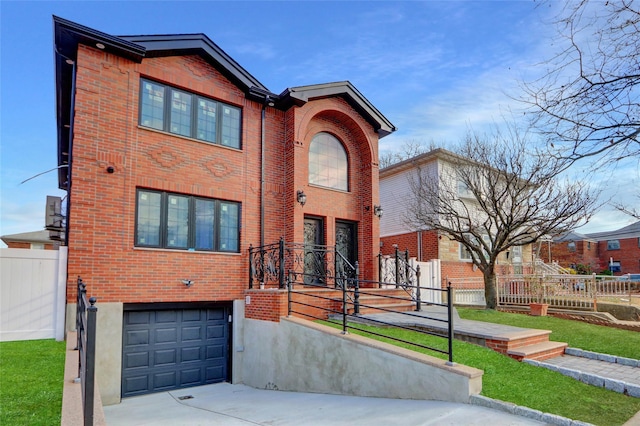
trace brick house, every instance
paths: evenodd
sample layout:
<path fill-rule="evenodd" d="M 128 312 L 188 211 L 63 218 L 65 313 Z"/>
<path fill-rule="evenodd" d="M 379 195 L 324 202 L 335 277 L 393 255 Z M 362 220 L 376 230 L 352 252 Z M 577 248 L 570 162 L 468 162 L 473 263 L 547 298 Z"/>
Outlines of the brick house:
<path fill-rule="evenodd" d="M 615 275 L 632 274 L 640 273 L 640 221 L 613 231 L 584 234 L 572 232 L 554 239 L 552 247 L 552 258 L 564 267 L 582 268 L 592 272 L 598 273 L 604 270 L 611 270 Z"/>
<path fill-rule="evenodd" d="M 234 312 L 243 312 L 249 277 L 248 248 L 283 241 L 345 246 L 351 261 L 358 261 L 363 279 L 376 279 L 380 221 L 371 207 L 380 204 L 378 185 L 378 140 L 396 129 L 349 81 L 288 88 L 279 94 L 270 91 L 203 34 L 115 37 L 54 16 L 59 187 L 68 193 L 66 241 L 68 248 L 67 322 L 74 317 L 77 276 L 87 283 L 88 295 L 98 297 L 98 343 L 100 388 L 104 404 L 118 403 L 121 397 L 233 379 L 235 354 L 231 322 Z M 261 296 L 253 293 L 253 307 Z"/>
<path fill-rule="evenodd" d="M 433 259 L 441 259 L 441 275 L 444 281 L 448 278 L 465 278 L 474 277 L 482 280 L 482 273 L 472 264 L 470 255 L 461 244 L 448 238 L 446 234 L 433 230 L 414 230 L 406 222 L 406 211 L 409 201 L 413 196 L 409 181 L 420 169 L 422 173 L 437 177 L 441 181 L 449 175 L 452 167 L 450 159 L 453 154 L 443 149 L 436 149 L 390 166 L 380 170 L 380 200 L 385 209 L 385 215 L 381 218 L 380 229 L 381 254 L 392 255 L 396 247 L 400 250 L 408 250 L 410 256 L 416 257 L 418 261 L 427 261 Z M 532 259 L 532 245 L 516 247 L 501 255 L 496 269 L 498 273 L 521 272 L 528 269 Z M 466 200 L 463 186 L 457 185 L 458 195 L 467 203 L 475 202 L 467 195 Z"/>
<path fill-rule="evenodd" d="M 44 230 L 37 231 L 5 235 L 0 238 L 6 244 L 8 248 L 33 249 L 57 250 L 59 246 L 59 241 L 52 240 L 50 236 L 50 231 Z"/>

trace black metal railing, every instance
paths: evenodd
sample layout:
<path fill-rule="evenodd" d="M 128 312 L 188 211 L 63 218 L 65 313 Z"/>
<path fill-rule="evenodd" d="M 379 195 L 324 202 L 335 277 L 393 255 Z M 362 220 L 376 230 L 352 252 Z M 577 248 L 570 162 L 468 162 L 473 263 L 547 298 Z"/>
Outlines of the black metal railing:
<path fill-rule="evenodd" d="M 361 280 L 357 273 L 345 279 L 346 284 L 336 289 L 342 293 L 338 304 L 335 295 L 319 292 L 308 292 L 309 287 L 327 287 L 320 285 L 309 284 L 305 276 L 291 272 L 287 275 L 288 305 L 288 315 L 295 314 L 319 320 L 330 318 L 341 321 L 343 334 L 351 329 L 433 351 L 447 355 L 449 364 L 453 364 L 453 350 L 452 343 L 454 337 L 451 288 L 428 288 L 428 290 L 445 292 L 447 302 L 443 304 L 431 304 L 446 308 L 446 318 L 416 313 L 421 310 L 412 296 L 396 295 L 376 289 L 380 284 L 391 286 L 395 283 L 384 283 Z M 446 340 L 446 349 L 397 338 L 370 330 L 365 329 L 357 325 L 367 323 L 387 327 L 394 327 L 438 337 Z M 415 318 L 415 325 L 403 325 L 398 322 L 384 320 L 378 313 L 393 313 L 402 315 L 404 324 L 409 316 Z M 389 305 L 413 303 L 417 308 L 412 312 L 395 309 Z M 419 287 L 406 283 L 406 287 L 419 294 Z M 374 303 L 376 298 L 381 298 L 384 304 Z M 366 308 L 374 314 L 361 314 Z M 322 312 L 320 316 L 310 312 Z M 363 302 L 365 298 L 371 302 Z"/>
<path fill-rule="evenodd" d="M 333 246 L 285 242 L 282 237 L 278 243 L 257 247 L 249 246 L 249 288 L 277 287 L 282 289 L 286 288 L 286 274 L 292 274 L 303 279 L 304 284 L 312 286 L 343 288 L 356 273 L 356 265 L 351 263 Z"/>
<path fill-rule="evenodd" d="M 81 386 L 83 417 L 83 424 L 86 426 L 93 425 L 94 419 L 95 372 L 95 353 L 96 331 L 96 317 L 98 308 L 95 305 L 97 299 L 93 296 L 87 300 L 86 291 L 86 286 L 80 277 L 77 278 L 77 310 L 76 321 L 77 345 L 75 349 L 79 351 L 78 376 Z"/>
<path fill-rule="evenodd" d="M 410 263 L 408 249 L 403 252 L 396 247 L 393 256 L 386 256 L 381 253 L 378 255 L 379 287 L 386 285 L 394 285 L 398 288 L 404 289 L 407 294 L 411 295 L 413 299 L 417 304 L 417 310 L 420 310 L 421 299 L 420 274 L 420 266 L 418 265 L 414 268 Z"/>

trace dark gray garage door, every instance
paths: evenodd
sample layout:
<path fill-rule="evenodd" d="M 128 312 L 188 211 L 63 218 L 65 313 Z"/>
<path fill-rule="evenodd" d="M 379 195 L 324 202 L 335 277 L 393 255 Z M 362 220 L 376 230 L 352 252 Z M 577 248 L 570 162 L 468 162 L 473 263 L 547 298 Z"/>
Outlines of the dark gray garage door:
<path fill-rule="evenodd" d="M 124 312 L 122 379 L 122 397 L 131 396 L 225 381 L 227 377 L 228 361 L 228 332 L 227 311 L 223 308 L 197 309 L 132 310 Z"/>

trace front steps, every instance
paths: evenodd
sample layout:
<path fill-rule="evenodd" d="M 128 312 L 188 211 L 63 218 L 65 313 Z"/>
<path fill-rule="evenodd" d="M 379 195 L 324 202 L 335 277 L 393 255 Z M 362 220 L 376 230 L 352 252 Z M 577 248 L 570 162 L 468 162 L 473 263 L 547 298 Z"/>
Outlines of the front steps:
<path fill-rule="evenodd" d="M 484 338 L 485 346 L 520 361 L 527 359 L 532 360 L 544 360 L 562 355 L 568 345 L 562 342 L 549 341 L 550 331 L 546 330 L 523 329 L 523 331 L 488 337 Z"/>
<path fill-rule="evenodd" d="M 362 315 L 383 313 L 391 311 L 396 312 L 406 312 L 415 310 L 416 304 L 410 300 L 406 291 L 402 289 L 390 289 L 386 288 L 380 289 L 370 289 L 366 288 L 361 290 L 359 297 L 359 314 Z M 351 300 L 348 304 L 348 314 L 354 314 L 354 306 Z"/>

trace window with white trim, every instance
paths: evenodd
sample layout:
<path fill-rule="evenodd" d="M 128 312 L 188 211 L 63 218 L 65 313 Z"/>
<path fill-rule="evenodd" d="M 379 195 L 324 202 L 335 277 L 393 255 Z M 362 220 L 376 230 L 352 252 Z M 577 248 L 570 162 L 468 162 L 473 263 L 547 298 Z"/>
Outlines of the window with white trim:
<path fill-rule="evenodd" d="M 144 189 L 138 189 L 136 200 L 136 215 L 135 246 L 200 251 L 239 252 L 240 210 L 240 203 Z"/>
<path fill-rule="evenodd" d="M 240 108 L 220 102 L 149 80 L 141 79 L 139 123 L 142 126 L 212 143 L 239 149 L 241 145 L 241 112 Z"/>
<path fill-rule="evenodd" d="M 608 240 L 607 243 L 607 250 L 620 250 L 620 245 L 619 240 Z"/>

